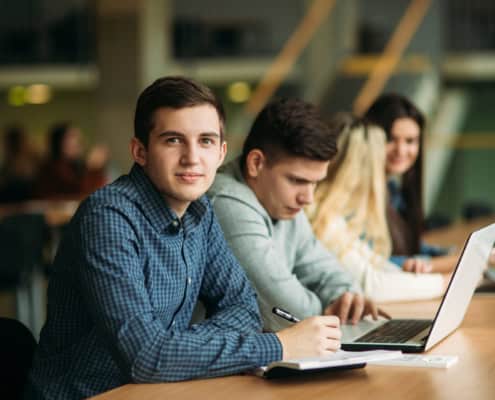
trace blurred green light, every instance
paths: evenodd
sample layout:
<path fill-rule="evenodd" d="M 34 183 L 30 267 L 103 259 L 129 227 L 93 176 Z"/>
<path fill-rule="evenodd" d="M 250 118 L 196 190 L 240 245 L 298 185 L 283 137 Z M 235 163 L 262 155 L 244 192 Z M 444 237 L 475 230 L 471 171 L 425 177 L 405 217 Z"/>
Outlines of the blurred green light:
<path fill-rule="evenodd" d="M 12 86 L 8 91 L 7 99 L 9 105 L 17 107 L 22 106 L 25 104 L 25 94 L 26 90 L 25 87 L 21 86 Z"/>
<path fill-rule="evenodd" d="M 251 89 L 248 83 L 244 82 L 234 82 L 228 86 L 227 93 L 230 100 L 235 103 L 241 103 L 246 102 L 250 98 L 251 94 Z"/>

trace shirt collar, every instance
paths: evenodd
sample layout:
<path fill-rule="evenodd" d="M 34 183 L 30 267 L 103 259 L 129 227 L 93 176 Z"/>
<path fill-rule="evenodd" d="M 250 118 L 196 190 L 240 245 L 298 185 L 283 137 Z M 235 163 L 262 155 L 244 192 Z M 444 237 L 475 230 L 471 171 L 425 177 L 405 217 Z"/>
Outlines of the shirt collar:
<path fill-rule="evenodd" d="M 177 214 L 168 206 L 159 192 L 146 174 L 142 167 L 135 163 L 132 168 L 129 174 L 130 178 L 134 183 L 138 191 L 141 201 L 140 205 L 150 220 L 153 226 L 159 231 L 176 228 L 179 221 Z M 200 198 L 192 202 L 187 209 L 182 218 L 184 225 L 198 225 L 207 210 L 208 202 L 205 196 L 201 196 Z"/>

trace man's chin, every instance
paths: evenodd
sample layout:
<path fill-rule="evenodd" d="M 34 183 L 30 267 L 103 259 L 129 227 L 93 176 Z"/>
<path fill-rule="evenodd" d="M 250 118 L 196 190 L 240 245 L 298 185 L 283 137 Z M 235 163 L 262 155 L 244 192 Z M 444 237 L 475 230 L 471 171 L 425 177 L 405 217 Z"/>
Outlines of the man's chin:
<path fill-rule="evenodd" d="M 280 214 L 276 217 L 274 217 L 274 219 L 279 220 L 291 220 L 295 218 L 298 213 L 299 212 L 285 212 L 283 213 L 278 213 Z"/>
<path fill-rule="evenodd" d="M 192 202 L 198 199 L 206 193 L 207 189 L 208 188 L 188 188 L 188 190 L 184 190 L 177 194 L 177 197 L 181 198 L 183 200 Z"/>

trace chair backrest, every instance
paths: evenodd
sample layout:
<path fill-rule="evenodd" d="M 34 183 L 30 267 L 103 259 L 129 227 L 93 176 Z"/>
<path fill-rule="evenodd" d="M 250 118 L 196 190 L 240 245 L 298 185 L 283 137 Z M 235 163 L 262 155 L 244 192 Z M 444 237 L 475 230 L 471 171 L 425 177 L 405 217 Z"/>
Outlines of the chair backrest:
<path fill-rule="evenodd" d="M 3 399 L 21 399 L 23 391 L 32 362 L 34 351 L 36 347 L 36 342 L 30 330 L 20 322 L 14 319 L 6 318 L 0 318 L 0 359 L 3 366 L 0 376 L 0 386 Z"/>
<path fill-rule="evenodd" d="M 43 249 L 47 235 L 47 226 L 42 214 L 18 214 L 3 218 L 0 222 L 0 288 L 6 288 L 19 285 L 29 277 L 33 267 L 41 262 Z"/>

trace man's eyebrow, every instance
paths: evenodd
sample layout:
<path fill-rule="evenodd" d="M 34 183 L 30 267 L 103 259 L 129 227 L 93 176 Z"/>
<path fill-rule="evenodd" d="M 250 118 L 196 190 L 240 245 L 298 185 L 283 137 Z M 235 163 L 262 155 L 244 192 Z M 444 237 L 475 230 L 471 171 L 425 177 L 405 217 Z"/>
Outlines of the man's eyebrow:
<path fill-rule="evenodd" d="M 171 136 L 175 137 L 179 136 L 180 137 L 184 137 L 189 136 L 183 133 L 171 130 L 169 131 L 165 131 L 158 134 L 159 137 L 171 137 Z M 220 134 L 216 132 L 212 131 L 213 132 L 203 132 L 198 135 L 198 136 L 203 137 L 220 137 Z"/>
<path fill-rule="evenodd" d="M 298 181 L 302 183 L 315 183 L 319 181 L 314 181 L 306 179 L 307 178 L 302 177 L 289 173 L 286 175 L 291 179 L 297 180 Z"/>
<path fill-rule="evenodd" d="M 159 137 L 164 137 L 177 136 L 184 137 L 185 135 L 183 133 L 175 131 L 165 131 L 158 134 Z"/>
<path fill-rule="evenodd" d="M 210 137 L 220 137 L 220 134 L 217 132 L 212 131 L 210 132 L 204 132 L 200 134 L 200 136 L 205 137 L 205 136 Z"/>

